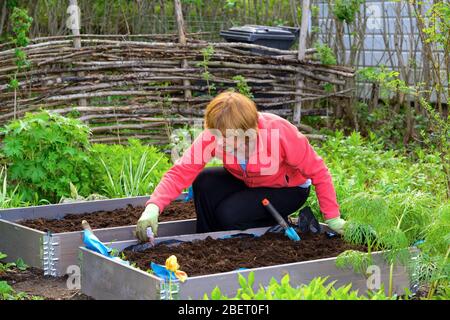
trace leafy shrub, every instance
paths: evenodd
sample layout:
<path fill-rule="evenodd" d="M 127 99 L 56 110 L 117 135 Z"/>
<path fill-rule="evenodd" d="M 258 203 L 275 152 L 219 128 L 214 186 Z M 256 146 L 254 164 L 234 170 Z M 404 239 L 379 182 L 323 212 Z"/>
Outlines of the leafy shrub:
<path fill-rule="evenodd" d="M 362 3 L 364 3 L 364 0 L 336 0 L 334 4 L 333 11 L 333 12 L 337 19 L 343 22 L 344 21 L 348 24 L 350 24 L 355 20 L 356 16 L 356 14 L 359 10 Z"/>
<path fill-rule="evenodd" d="M 36 192 L 40 198 L 45 198 L 53 202 L 64 196 L 70 195 L 69 183 L 72 182 L 82 194 L 89 194 L 91 187 L 91 176 L 89 170 L 89 159 L 88 154 L 90 145 L 88 139 L 90 132 L 88 127 L 77 120 L 67 118 L 48 111 L 43 111 L 35 114 L 27 113 L 23 119 L 11 121 L 3 130 L 5 137 L 2 150 L 10 165 L 9 169 L 12 181 L 17 184 L 20 192 L 26 201 L 32 201 Z"/>
<path fill-rule="evenodd" d="M 320 42 L 316 42 L 314 47 L 317 51 L 314 55 L 315 58 L 319 60 L 322 64 L 329 65 L 336 65 L 337 63 L 336 57 L 333 51 L 328 45 L 319 43 Z"/>
<path fill-rule="evenodd" d="M 211 295 L 212 300 L 303 300 L 389 300 L 390 298 L 385 295 L 383 288 L 375 292 L 368 292 L 367 296 L 359 294 L 357 290 L 351 290 L 351 284 L 337 288 L 334 287 L 335 281 L 325 284 L 328 278 L 323 278 L 319 277 L 312 279 L 310 283 L 295 287 L 291 287 L 289 275 L 287 273 L 279 282 L 272 278 L 268 286 L 264 287 L 260 283 L 258 291 L 254 291 L 253 287 L 254 283 L 254 273 L 250 272 L 247 280 L 241 274 L 237 274 L 240 286 L 235 296 L 231 298 L 223 294 L 218 287 L 212 290 Z M 205 294 L 203 299 L 209 299 L 209 295 Z"/>
<path fill-rule="evenodd" d="M 151 193 L 163 175 L 170 167 L 168 157 L 165 155 L 156 147 L 143 145 L 139 140 L 133 139 L 129 139 L 129 146 L 119 145 L 93 144 L 92 149 L 91 158 L 93 175 L 95 176 L 95 190 L 104 194 L 109 197 L 118 197 L 142 195 L 147 195 Z"/>

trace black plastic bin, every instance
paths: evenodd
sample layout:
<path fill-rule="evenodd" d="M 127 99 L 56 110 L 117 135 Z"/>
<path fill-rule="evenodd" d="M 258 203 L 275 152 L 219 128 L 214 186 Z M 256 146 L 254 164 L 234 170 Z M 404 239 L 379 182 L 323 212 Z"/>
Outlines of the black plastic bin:
<path fill-rule="evenodd" d="M 289 50 L 298 37 L 299 29 L 290 27 L 276 27 L 253 25 L 245 25 L 238 27 L 233 27 L 227 30 L 221 31 L 220 34 L 227 42 L 239 42 L 253 44 L 284 50 Z M 275 55 L 274 53 L 262 50 L 254 49 L 250 49 L 251 52 Z"/>

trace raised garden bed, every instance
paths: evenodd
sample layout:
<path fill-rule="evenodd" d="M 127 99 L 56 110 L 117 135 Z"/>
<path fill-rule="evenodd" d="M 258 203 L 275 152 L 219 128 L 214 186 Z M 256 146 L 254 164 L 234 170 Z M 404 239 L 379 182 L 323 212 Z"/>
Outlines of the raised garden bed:
<path fill-rule="evenodd" d="M 108 228 L 132 225 L 136 225 L 137 221 L 140 217 L 144 209 L 144 206 L 135 206 L 129 205 L 124 208 L 120 208 L 108 211 L 104 210 L 81 214 L 68 214 L 60 219 L 48 219 L 44 218 L 30 219 L 22 221 L 18 221 L 19 224 L 30 228 L 46 232 L 58 233 L 76 231 L 81 231 L 81 222 L 85 220 L 89 221 L 91 227 L 94 229 Z M 177 201 L 169 205 L 159 216 L 159 222 L 193 219 L 196 218 L 195 208 L 192 201 L 186 202 Z"/>
<path fill-rule="evenodd" d="M 346 250 L 365 250 L 364 247 L 347 244 L 340 237 L 330 238 L 323 234 L 305 234 L 299 233 L 302 241 L 294 242 L 281 233 L 268 233 L 258 237 L 242 237 L 222 239 L 216 239 L 209 237 L 203 240 L 181 243 L 175 246 L 171 245 L 161 244 L 141 252 L 133 252 L 125 250 L 123 252 L 127 259 L 143 270 L 148 270 L 151 261 L 164 265 L 166 259 L 172 254 L 176 255 L 183 271 L 191 276 L 195 276 L 232 271 L 241 268 L 254 268 L 334 257 Z"/>
<path fill-rule="evenodd" d="M 352 283 L 352 288 L 367 292 L 367 282 L 366 277 L 348 268 L 342 269 L 336 267 L 335 263 L 337 254 L 348 249 L 356 249 L 337 238 L 328 239 L 323 235 L 315 236 L 303 235 L 301 243 L 292 243 L 282 235 L 264 234 L 269 228 L 257 228 L 244 231 L 262 237 L 256 238 L 232 238 L 243 231 L 229 231 L 156 238 L 156 247 L 139 253 L 133 253 L 126 249 L 138 242 L 134 241 L 119 241 L 108 244 L 122 253 L 129 260 L 136 263 L 139 268 L 122 264 L 81 246 L 82 292 L 96 299 L 160 299 L 165 297 L 163 279 L 147 272 L 151 261 L 162 264 L 169 255 L 176 254 L 182 270 L 188 273 L 189 277 L 185 283 L 181 283 L 176 296 L 181 299 L 202 299 L 204 293 L 210 293 L 217 285 L 225 295 L 233 295 L 239 287 L 237 276 L 238 272 L 247 277 L 249 272 L 255 272 L 255 290 L 259 283 L 267 285 L 272 277 L 279 280 L 288 272 L 292 283 L 298 284 L 307 283 L 315 277 L 329 277 L 328 281 L 337 281 L 336 286 Z M 409 278 L 405 266 L 395 266 L 393 276 L 394 282 L 393 291 L 398 294 L 403 294 L 405 288 L 409 288 Z M 371 254 L 374 262 L 380 269 L 380 281 L 387 288 L 389 273 L 389 267 L 385 262 L 380 251 Z M 322 231 L 327 230 L 326 226 L 322 225 Z M 167 241 L 173 242 L 166 246 Z"/>
<path fill-rule="evenodd" d="M 87 220 L 93 225 L 98 226 L 106 221 L 97 218 L 95 212 L 103 211 L 102 216 L 108 220 L 108 213 L 130 207 L 138 208 L 143 207 L 148 199 L 148 196 L 138 197 L 92 201 L 10 209 L 0 210 L 0 251 L 8 255 L 7 261 L 13 261 L 21 257 L 29 266 L 43 269 L 45 275 L 60 276 L 66 274 L 68 266 L 78 265 L 78 247 L 82 245 L 81 219 L 77 219 L 77 216 L 93 215 Z M 110 218 L 110 222 L 115 221 L 116 225 L 110 224 L 106 227 L 96 228 L 95 232 L 101 241 L 107 242 L 134 239 L 135 224 L 129 224 L 132 220 Z M 158 234 L 164 236 L 195 233 L 196 225 L 196 219 L 186 219 L 182 220 L 160 222 Z M 32 220 L 36 221 L 29 227 L 20 223 L 30 224 Z M 69 213 L 71 218 L 61 223 Z M 161 215 L 169 218 L 170 213 Z M 183 199 L 185 195 L 181 195 L 179 200 Z M 184 207 L 184 203 L 177 207 Z"/>

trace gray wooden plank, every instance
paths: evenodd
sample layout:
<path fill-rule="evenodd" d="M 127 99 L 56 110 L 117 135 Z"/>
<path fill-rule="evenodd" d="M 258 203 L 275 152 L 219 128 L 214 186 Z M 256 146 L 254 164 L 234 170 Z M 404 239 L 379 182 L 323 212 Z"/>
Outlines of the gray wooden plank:
<path fill-rule="evenodd" d="M 159 279 L 143 271 L 123 265 L 89 250 L 81 247 L 81 258 L 82 262 L 81 275 L 81 284 L 83 293 L 98 300 L 154 300 L 159 299 Z"/>
<path fill-rule="evenodd" d="M 8 255 L 8 257 L 4 260 L 9 262 L 17 260 L 19 258 L 23 259 L 26 264 L 33 267 L 42 268 L 42 245 L 44 233 L 6 221 L 0 219 L 0 251 Z"/>
<path fill-rule="evenodd" d="M 252 271 L 255 275 L 255 281 L 254 290 L 258 288 L 259 284 L 266 286 L 272 277 L 279 281 L 288 272 L 293 286 L 307 283 L 315 277 L 328 277 L 328 282 L 336 281 L 335 286 L 347 285 L 352 282 L 352 288 L 361 294 L 366 292 L 368 288 L 366 279 L 363 275 L 355 273 L 350 269 L 338 269 L 335 265 L 335 258 L 324 259 L 257 268 L 188 278 L 186 282 L 180 284 L 180 299 L 202 299 L 205 292 L 209 294 L 217 285 L 225 295 L 233 296 L 239 287 L 237 277 L 239 272 L 246 277 Z M 84 248 L 80 248 L 82 253 L 82 292 L 96 299 L 159 299 L 158 290 L 158 278 L 132 267 L 121 264 Z M 396 267 L 394 274 L 394 293 L 403 294 L 405 288 L 409 288 L 409 281 L 405 267 Z M 373 253 L 375 263 L 381 268 L 381 282 L 387 291 L 388 286 L 389 268 L 383 260 L 381 253 Z M 150 288 L 152 292 L 148 293 Z"/>
<path fill-rule="evenodd" d="M 314 277 L 328 277 L 326 284 L 336 280 L 335 287 L 352 284 L 352 290 L 357 290 L 360 294 L 368 292 L 367 280 L 364 275 L 355 273 L 350 268 L 340 269 L 335 266 L 336 257 L 323 259 L 265 267 L 194 277 L 190 277 L 186 283 L 181 284 L 180 299 L 202 299 L 205 292 L 209 294 L 217 285 L 225 295 L 234 296 L 239 288 L 238 277 L 238 272 L 247 278 L 250 272 L 254 272 L 255 278 L 254 290 L 258 289 L 260 284 L 264 286 L 268 285 L 272 277 L 279 281 L 287 274 L 289 274 L 291 286 L 296 286 L 309 283 Z M 398 294 L 403 294 L 405 289 L 410 287 L 409 279 L 405 268 L 401 266 L 396 266 L 394 274 L 394 292 Z M 389 267 L 383 260 L 381 254 L 373 253 L 374 262 L 380 269 L 381 282 L 387 294 L 389 277 Z"/>
<path fill-rule="evenodd" d="M 128 205 L 137 206 L 144 206 L 146 202 L 150 197 L 148 196 L 141 196 L 137 197 L 122 198 L 102 200 L 84 201 L 73 203 L 57 204 L 38 206 L 33 206 L 20 208 L 2 209 L 0 211 L 0 219 L 11 221 L 18 221 L 26 219 L 35 219 L 39 218 L 54 219 L 60 219 L 69 214 L 78 214 L 89 213 L 102 210 L 103 211 L 113 210 L 127 207 Z M 182 193 L 176 200 L 183 200 L 186 194 L 186 193 Z"/>

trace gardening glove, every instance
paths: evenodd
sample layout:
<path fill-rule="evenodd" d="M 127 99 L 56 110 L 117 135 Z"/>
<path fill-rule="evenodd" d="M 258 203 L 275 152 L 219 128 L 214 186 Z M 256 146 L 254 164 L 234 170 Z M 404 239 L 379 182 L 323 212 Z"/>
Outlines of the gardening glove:
<path fill-rule="evenodd" d="M 335 218 L 329 219 L 325 220 L 325 221 L 329 228 L 333 230 L 335 232 L 342 235 L 343 233 L 343 229 L 346 222 L 345 220 L 339 217 L 337 217 Z"/>
<path fill-rule="evenodd" d="M 143 242 L 149 241 L 146 230 L 150 226 L 155 236 L 157 235 L 159 208 L 158 206 L 152 203 L 149 203 L 142 214 L 137 223 L 136 230 L 136 235 L 139 240 Z"/>

